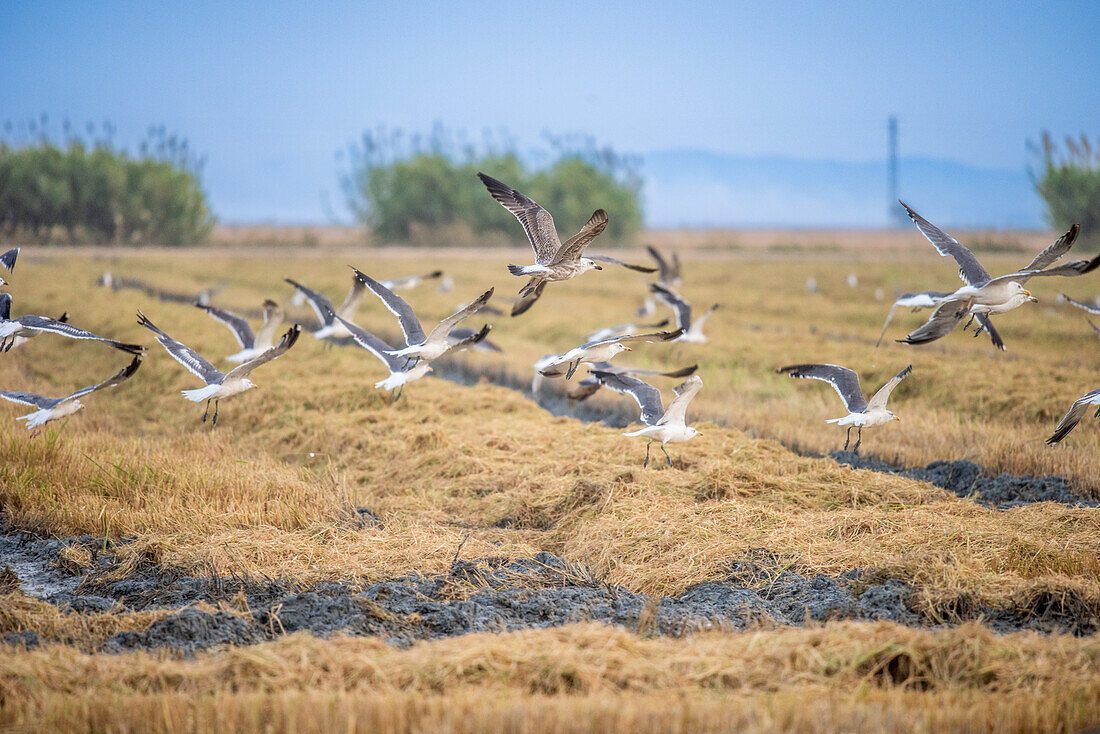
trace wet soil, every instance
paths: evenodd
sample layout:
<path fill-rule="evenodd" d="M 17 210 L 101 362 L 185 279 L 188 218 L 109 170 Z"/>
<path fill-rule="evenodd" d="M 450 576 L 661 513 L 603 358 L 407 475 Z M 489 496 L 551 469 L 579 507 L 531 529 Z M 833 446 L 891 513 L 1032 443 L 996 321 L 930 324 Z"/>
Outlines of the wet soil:
<path fill-rule="evenodd" d="M 142 632 L 119 632 L 102 646 L 105 652 L 166 648 L 188 653 L 218 645 L 247 645 L 305 630 L 322 637 L 337 633 L 378 637 L 401 647 L 418 640 L 557 626 L 582 620 L 617 625 L 646 634 L 675 636 L 708 629 L 738 630 L 754 626 L 795 625 L 836 619 L 887 620 L 916 628 L 979 619 L 999 633 L 1022 629 L 1094 634 L 1100 626 L 1100 609 L 1055 594 L 1023 600 L 1017 607 L 1000 609 L 979 606 L 962 599 L 936 612 L 936 619 L 919 613 L 911 606 L 912 588 L 904 581 L 857 568 L 839 576 L 798 574 L 785 569 L 777 559 L 763 552 L 752 558 L 731 563 L 722 580 L 695 585 L 678 597 L 654 597 L 602 582 L 587 569 L 543 551 L 532 558 L 457 560 L 447 574 L 411 576 L 373 583 L 324 583 L 308 586 L 289 580 L 181 576 L 151 565 L 124 579 L 112 579 L 113 546 L 91 536 L 56 540 L 10 531 L 0 534 L 0 573 L 29 595 L 59 606 L 67 613 L 178 609 Z M 82 546 L 92 555 L 91 567 L 76 569 L 62 561 L 61 552 L 69 546 Z M 0 638 L 6 644 L 33 646 L 41 641 L 36 631 L 20 631 Z M 193 608 L 199 601 L 237 613 Z"/>

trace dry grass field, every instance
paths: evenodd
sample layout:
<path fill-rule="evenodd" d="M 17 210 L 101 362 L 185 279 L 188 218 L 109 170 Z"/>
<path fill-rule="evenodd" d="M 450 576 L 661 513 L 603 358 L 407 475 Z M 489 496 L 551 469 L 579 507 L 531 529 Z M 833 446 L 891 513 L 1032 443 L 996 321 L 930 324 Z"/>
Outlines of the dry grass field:
<path fill-rule="evenodd" d="M 644 443 L 603 425 L 553 416 L 513 389 L 426 379 L 410 385 L 397 403 L 371 387 L 385 372 L 372 355 L 353 347 L 329 347 L 305 335 L 289 354 L 252 375 L 260 388 L 222 403 L 218 427 L 199 422 L 203 409 L 178 395 L 199 383 L 154 343 L 133 316 L 139 308 L 165 330 L 212 359 L 238 351 L 228 331 L 192 307 L 92 285 L 103 270 L 183 293 L 220 285 L 214 304 L 246 311 L 273 297 L 306 323 L 312 312 L 290 307 L 289 276 L 339 301 L 351 283 L 349 263 L 381 279 L 443 268 L 456 282 L 449 294 L 428 285 L 404 294 L 427 323 L 494 285 L 503 308 L 521 284 L 503 265 L 528 259 L 524 251 L 418 251 L 342 247 L 162 251 L 25 250 L 12 277 L 13 314 L 71 312 L 74 325 L 151 347 L 140 372 L 123 387 L 90 397 L 87 409 L 35 439 L 14 419 L 25 407 L 0 403 L 0 510 L 13 528 L 48 536 L 130 537 L 113 549 L 115 577 L 152 565 L 190 575 L 356 582 L 447 572 L 459 551 L 464 559 L 529 557 L 546 549 L 605 583 L 649 594 L 679 595 L 694 584 L 728 578 L 732 562 L 764 553 L 797 574 L 840 574 L 857 567 L 913 585 L 912 606 L 929 621 L 960 622 L 959 608 L 1020 608 L 1052 603 L 1079 614 L 1100 615 L 1100 511 L 1047 502 L 998 511 L 913 479 L 843 467 L 823 455 L 843 445 L 844 431 L 823 422 L 844 412 L 829 386 L 775 375 L 777 366 L 808 361 L 832 361 L 856 368 L 868 392 L 910 363 L 915 369 L 890 400 L 902 422 L 864 432 L 863 453 L 906 466 L 969 458 L 991 472 L 1065 476 L 1082 492 L 1100 496 L 1100 425 L 1090 417 L 1057 449 L 1043 443 L 1072 400 L 1096 386 L 1099 343 L 1080 312 L 1054 303 L 1059 290 L 1084 298 L 1100 292 L 1099 279 L 1032 281 L 1040 302 L 995 319 L 1010 351 L 958 332 L 930 346 L 874 345 L 895 291 L 955 288 L 955 264 L 911 244 L 839 248 L 780 242 L 730 250 L 703 242 L 686 254 L 684 295 L 697 305 L 722 304 L 707 324 L 708 345 L 643 344 L 616 361 L 650 367 L 697 364 L 705 386 L 688 413 L 703 435 L 643 470 Z M 1100 722 L 1100 645 L 1094 637 L 1024 632 L 996 635 L 978 622 L 916 630 L 888 622 L 845 622 L 702 632 L 676 638 L 591 624 L 417 642 L 405 650 L 372 638 L 288 636 L 254 646 L 216 649 L 185 659 L 163 652 L 95 653 L 115 631 L 145 629 L 168 611 L 69 613 L 5 587 L 0 578 L 0 634 L 33 629 L 52 643 L 27 651 L 6 647 L 0 657 L 0 727 L 111 731 L 835 731 L 1075 731 Z M 596 328 L 634 320 L 647 277 L 612 268 L 548 288 L 541 302 L 521 318 L 490 317 L 502 355 L 465 353 L 454 358 L 470 369 L 529 378 L 536 358 L 573 347 Z M 128 360 L 108 348 L 45 336 L 0 357 L 0 387 L 60 396 L 108 376 Z M 1046 236 L 1022 235 L 978 249 L 989 271 L 1025 264 Z M 397 322 L 369 294 L 357 322 L 392 338 Z M 887 336 L 899 339 L 925 316 L 901 313 Z M 627 398 L 602 393 L 591 400 L 613 407 Z M 369 508 L 385 522 L 364 523 L 355 508 Z"/>

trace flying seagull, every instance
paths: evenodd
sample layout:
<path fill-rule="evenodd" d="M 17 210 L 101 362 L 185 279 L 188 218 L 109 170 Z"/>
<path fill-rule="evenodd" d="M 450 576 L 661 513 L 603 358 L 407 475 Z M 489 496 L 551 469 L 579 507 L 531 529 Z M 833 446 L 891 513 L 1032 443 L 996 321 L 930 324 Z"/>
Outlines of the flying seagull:
<path fill-rule="evenodd" d="M 660 376 L 676 378 L 690 377 L 698 368 L 698 364 L 677 370 L 664 372 L 658 370 L 644 369 L 615 365 L 610 362 L 605 361 L 592 364 L 591 371 L 636 377 L 653 376 Z M 580 381 L 566 393 L 568 398 L 579 402 L 585 400 L 595 394 L 603 384 L 599 378 L 591 375 Z"/>
<path fill-rule="evenodd" d="M 426 334 L 414 312 L 407 302 L 381 283 L 352 267 L 357 280 L 379 297 L 388 310 L 397 317 L 405 339 L 406 347 L 391 352 L 395 356 L 429 362 L 439 357 L 453 347 L 447 336 L 461 322 L 484 306 L 493 295 L 494 289 L 490 288 L 476 299 L 441 321 L 430 333 Z"/>
<path fill-rule="evenodd" d="M 969 314 L 972 320 L 977 319 L 981 327 L 990 333 L 995 345 L 1004 350 L 1004 344 L 989 325 L 988 316 L 1007 312 L 1028 302 L 1038 302 L 1024 286 L 1030 278 L 1042 276 L 1075 276 L 1084 274 L 1100 267 L 1100 255 L 1090 261 L 1081 260 L 1050 267 L 1070 250 L 1079 232 L 1079 225 L 1075 224 L 1055 242 L 1042 251 L 1022 270 L 994 278 L 984 269 L 970 250 L 922 217 L 902 202 L 911 219 L 942 256 L 952 256 L 959 265 L 960 278 L 967 284 L 953 293 L 938 300 L 936 309 L 926 323 L 900 341 L 910 344 L 924 344 L 940 338 L 951 332 L 962 318 Z"/>
<path fill-rule="evenodd" d="M 353 321 L 366 292 L 362 283 L 354 277 L 352 286 L 341 305 L 337 309 L 328 298 L 288 278 L 283 279 L 297 289 L 292 303 L 299 305 L 303 299 L 311 306 L 321 323 L 321 328 L 313 332 L 314 339 L 343 339 L 351 337 L 351 332 L 339 321 L 334 317 L 339 316 L 345 321 Z"/>
<path fill-rule="evenodd" d="M 677 293 L 682 285 L 681 265 L 678 255 L 674 250 L 671 256 L 666 258 L 661 252 L 651 245 L 647 245 L 646 249 L 658 266 L 658 275 L 657 282 L 665 288 Z M 652 316 L 656 310 L 656 298 L 652 295 L 648 295 L 637 312 L 637 316 Z"/>
<path fill-rule="evenodd" d="M 269 299 L 263 302 L 263 322 L 258 331 L 254 334 L 248 322 L 244 317 L 230 311 L 203 304 L 195 303 L 196 307 L 202 309 L 211 317 L 228 328 L 242 349 L 238 352 L 225 358 L 230 363 L 240 363 L 253 359 L 274 346 L 274 338 L 278 328 L 284 320 L 283 312 L 276 302 Z"/>
<path fill-rule="evenodd" d="M 7 251 L 0 255 L 0 265 L 10 272 L 14 270 L 17 258 L 20 252 L 20 248 L 15 248 Z"/>
<path fill-rule="evenodd" d="M 142 313 L 138 311 L 138 323 L 153 332 L 157 340 L 173 358 L 206 383 L 206 387 L 182 391 L 183 397 L 193 402 L 207 401 L 202 421 L 207 421 L 210 400 L 215 402 L 215 410 L 212 420 L 214 426 L 217 422 L 219 401 L 255 387 L 248 375 L 256 368 L 281 356 L 296 343 L 302 328 L 296 324 L 284 334 L 277 345 L 226 373 L 220 371 L 193 350 L 172 338 L 156 326 Z"/>
<path fill-rule="evenodd" d="M 641 421 L 646 425 L 642 429 L 622 434 L 629 437 L 641 436 L 649 439 L 643 468 L 648 466 L 651 445 L 654 440 L 659 441 L 669 466 L 673 465 L 665 447 L 666 443 L 686 442 L 699 434 L 696 429 L 685 424 L 687 406 L 702 387 L 702 379 L 694 374 L 674 389 L 675 399 L 664 409 L 660 392 L 657 388 L 637 378 L 622 374 L 596 371 L 591 373 L 611 390 L 632 396 L 641 408 Z"/>
<path fill-rule="evenodd" d="M 83 388 L 67 396 L 59 398 L 52 398 L 26 392 L 12 391 L 0 391 L 0 398 L 13 402 L 33 406 L 39 410 L 17 418 L 26 421 L 27 428 L 33 430 L 49 422 L 74 414 L 85 407 L 80 398 L 102 389 L 119 385 L 133 375 L 141 365 L 142 357 L 136 355 L 129 365 L 103 382 Z"/>
<path fill-rule="evenodd" d="M 531 276 L 520 292 L 521 296 L 533 296 L 545 283 L 572 279 L 591 269 L 602 270 L 600 262 L 614 264 L 643 272 L 655 272 L 656 268 L 631 265 L 608 257 L 595 255 L 583 256 L 586 247 L 606 228 L 608 220 L 607 212 L 597 209 L 578 233 L 564 243 L 560 242 L 552 216 L 548 211 L 526 196 L 503 183 L 483 173 L 477 174 L 495 200 L 513 214 L 522 225 L 536 256 L 536 264 L 528 266 L 508 265 L 509 272 L 516 276 Z"/>
<path fill-rule="evenodd" d="M 1076 426 L 1091 406 L 1100 406 L 1100 388 L 1085 394 L 1076 400 L 1066 414 L 1057 425 L 1052 435 L 1047 439 L 1046 444 L 1053 446 L 1062 441 Z M 1099 407 L 1093 417 L 1100 417 L 1100 409 Z"/>
<path fill-rule="evenodd" d="M 428 274 L 406 276 L 388 280 L 378 281 L 392 291 L 405 290 L 411 289 L 416 287 L 427 280 L 440 278 L 444 275 L 442 270 L 436 270 Z"/>
<path fill-rule="evenodd" d="M 18 348 L 29 341 L 29 337 L 20 336 L 16 336 L 8 350 L 14 349 Z M 63 312 L 56 320 L 62 323 L 67 323 L 70 318 L 69 312 Z"/>
<path fill-rule="evenodd" d="M 911 308 L 914 313 L 926 308 L 936 307 L 938 300 L 951 294 L 937 291 L 923 291 L 925 292 L 905 293 L 896 299 L 886 319 L 881 334 L 874 347 L 878 348 L 895 313 L 898 308 Z"/>
<path fill-rule="evenodd" d="M 881 425 L 900 419 L 886 407 L 889 396 L 900 381 L 911 373 L 912 365 L 908 366 L 881 387 L 868 402 L 860 386 L 858 375 L 851 369 L 831 364 L 807 364 L 788 366 L 777 370 L 778 373 L 789 375 L 793 378 L 814 379 L 830 383 L 844 402 L 849 412 L 847 416 L 825 421 L 848 427 L 844 451 L 848 450 L 851 428 L 858 427 L 857 441 L 852 450 L 858 452 L 863 427 Z"/>
<path fill-rule="evenodd" d="M 1062 294 L 1063 298 L 1072 305 L 1089 313 L 1095 315 L 1100 315 L 1100 306 L 1095 301 L 1091 303 L 1083 301 L 1079 301 Z"/>
<path fill-rule="evenodd" d="M 585 343 L 566 352 L 548 359 L 540 360 L 539 372 L 546 377 L 556 377 L 564 374 L 567 380 L 571 378 L 581 363 L 591 364 L 608 361 L 621 352 L 632 350 L 626 343 L 632 342 L 660 342 L 674 340 L 683 333 L 679 330 L 635 335 L 619 336 Z"/>
<path fill-rule="evenodd" d="M 676 341 L 692 343 L 704 343 L 708 341 L 703 332 L 704 323 L 715 310 L 719 308 L 719 304 L 714 304 L 702 314 L 692 318 L 692 308 L 690 303 L 677 293 L 657 283 L 650 283 L 650 289 L 658 298 L 673 309 L 678 329 L 684 332 Z"/>
<path fill-rule="evenodd" d="M 97 340 L 122 351 L 135 355 L 142 354 L 146 350 L 143 345 L 125 343 L 105 338 L 88 331 L 74 327 L 63 321 L 36 315 L 25 315 L 15 319 L 10 319 L 11 296 L 7 294 L 0 294 L 0 351 L 9 351 L 20 337 L 27 339 L 33 338 L 43 333 L 51 333 L 70 338 L 77 339 Z"/>

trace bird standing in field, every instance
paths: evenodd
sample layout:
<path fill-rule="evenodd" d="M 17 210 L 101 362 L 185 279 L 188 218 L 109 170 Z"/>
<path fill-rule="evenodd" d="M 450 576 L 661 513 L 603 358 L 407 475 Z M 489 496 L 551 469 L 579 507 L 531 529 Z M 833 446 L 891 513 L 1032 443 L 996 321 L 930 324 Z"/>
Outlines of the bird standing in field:
<path fill-rule="evenodd" d="M 1069 410 L 1057 425 L 1052 435 L 1047 439 L 1046 443 L 1052 446 L 1061 442 L 1077 425 L 1091 406 L 1100 406 L 1100 388 L 1083 395 L 1074 402 Z M 1100 417 L 1100 407 L 1099 407 L 1093 417 Z"/>
<path fill-rule="evenodd" d="M 602 270 L 600 263 L 614 264 L 643 272 L 655 272 L 656 268 L 631 265 L 609 257 L 596 255 L 584 256 L 585 249 L 607 227 L 608 217 L 604 209 L 597 209 L 578 233 L 563 243 L 559 239 L 552 215 L 545 209 L 518 191 L 483 173 L 477 174 L 495 200 L 515 216 L 522 226 L 535 253 L 536 261 L 533 266 L 508 265 L 509 272 L 516 276 L 529 276 L 528 282 L 520 291 L 521 298 L 533 300 L 521 303 L 525 312 L 547 283 L 572 279 L 589 270 Z"/>
<path fill-rule="evenodd" d="M 384 285 L 358 270 L 353 268 L 356 279 L 377 296 L 391 313 L 397 317 L 406 342 L 406 347 L 389 352 L 394 356 L 429 362 L 441 356 L 454 347 L 454 343 L 448 337 L 451 331 L 466 318 L 480 310 L 492 297 L 494 289 L 490 288 L 471 303 L 467 304 L 440 322 L 430 333 L 426 334 L 412 308 L 407 302 Z M 488 328 L 484 327 L 481 334 L 482 339 L 488 332 Z"/>
<path fill-rule="evenodd" d="M 277 303 L 269 299 L 263 302 L 263 322 L 258 331 L 254 334 L 248 322 L 244 317 L 230 311 L 203 304 L 195 303 L 196 307 L 202 309 L 212 318 L 228 328 L 241 347 L 241 351 L 226 357 L 226 361 L 233 363 L 242 363 L 258 356 L 274 346 L 274 337 L 284 318 L 284 313 Z"/>
<path fill-rule="evenodd" d="M 295 344 L 301 332 L 301 326 L 295 325 L 283 335 L 278 344 L 249 361 L 242 364 L 227 373 L 223 373 L 194 351 L 166 334 L 139 311 L 138 323 L 152 332 L 168 353 L 188 370 L 206 383 L 206 387 L 182 391 L 183 397 L 193 402 L 207 401 L 202 421 L 206 421 L 209 413 L 210 401 L 214 401 L 215 410 L 212 419 L 213 426 L 217 423 L 219 401 L 250 389 L 256 386 L 248 377 L 254 369 L 281 356 Z"/>
<path fill-rule="evenodd" d="M 49 422 L 74 414 L 85 407 L 79 399 L 99 390 L 119 385 L 133 375 L 141 365 L 142 357 L 137 355 L 129 365 L 103 382 L 83 388 L 67 396 L 59 398 L 51 398 L 31 393 L 16 391 L 0 391 L 0 397 L 11 402 L 29 405 L 38 408 L 35 412 L 16 418 L 27 421 L 27 427 L 37 436 L 37 429 Z"/>
<path fill-rule="evenodd" d="M 674 389 L 675 397 L 666 410 L 663 406 L 660 391 L 655 387 L 630 375 L 593 371 L 592 375 L 613 391 L 632 396 L 641 408 L 640 420 L 646 425 L 641 429 L 622 434 L 629 437 L 640 436 L 649 438 L 643 468 L 648 466 L 651 444 L 659 440 L 661 450 L 665 454 L 668 465 L 672 466 L 671 458 L 664 447 L 666 443 L 677 443 L 689 441 L 700 433 L 694 428 L 686 425 L 686 412 L 688 405 L 702 387 L 702 379 L 694 374 Z"/>
<path fill-rule="evenodd" d="M 988 333 L 997 348 L 1005 349 L 1004 343 L 988 321 L 990 316 L 1007 312 L 1029 302 L 1038 301 L 1024 286 L 1031 278 L 1043 276 L 1078 276 L 1100 268 L 1100 255 L 1090 261 L 1080 260 L 1053 267 L 1054 263 L 1070 250 L 1079 232 L 1079 226 L 1075 224 L 1055 242 L 1042 251 L 1022 270 L 994 278 L 981 265 L 970 250 L 922 217 L 902 202 L 911 219 L 942 256 L 952 256 L 958 264 L 960 277 L 966 285 L 936 301 L 937 307 L 927 322 L 901 341 L 908 344 L 924 344 L 946 336 L 968 314 Z"/>
<path fill-rule="evenodd" d="M 849 412 L 846 416 L 825 421 L 847 427 L 846 441 L 844 447 L 844 452 L 848 450 L 851 428 L 858 428 L 857 440 L 852 450 L 857 452 L 861 444 L 862 428 L 886 424 L 892 421 L 900 421 L 899 417 L 886 408 L 887 400 L 894 389 L 912 370 L 912 365 L 908 366 L 881 387 L 868 402 L 863 394 L 857 374 L 851 369 L 831 364 L 807 364 L 782 367 L 776 372 L 796 378 L 820 380 L 831 384 L 843 401 Z"/>
<path fill-rule="evenodd" d="M 631 351 L 631 347 L 627 346 L 628 342 L 647 342 L 670 341 L 680 336 L 682 331 L 674 331 L 613 337 L 597 341 L 588 342 L 559 355 L 553 355 L 540 361 L 539 372 L 545 377 L 555 377 L 564 375 L 567 380 L 571 378 L 581 363 L 591 364 L 608 361 L 623 351 Z"/>
<path fill-rule="evenodd" d="M 99 341 L 122 351 L 135 355 L 142 354 L 146 350 L 143 345 L 125 343 L 99 336 L 89 331 L 74 327 L 64 321 L 36 315 L 25 315 L 14 319 L 10 319 L 11 295 L 0 293 L 0 352 L 10 351 L 20 339 L 31 339 L 43 333 L 50 333 L 69 338 L 75 339 Z"/>

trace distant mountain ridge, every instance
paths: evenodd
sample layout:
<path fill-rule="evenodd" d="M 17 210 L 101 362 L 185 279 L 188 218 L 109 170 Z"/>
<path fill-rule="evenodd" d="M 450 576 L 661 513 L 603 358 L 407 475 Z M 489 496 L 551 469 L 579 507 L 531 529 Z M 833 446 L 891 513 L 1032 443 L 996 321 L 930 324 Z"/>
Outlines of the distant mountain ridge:
<path fill-rule="evenodd" d="M 805 160 L 779 156 L 753 157 L 693 149 L 658 150 L 643 156 L 645 214 L 648 227 L 764 227 L 885 228 L 893 224 L 888 208 L 887 161 L 852 162 L 832 160 Z M 974 167 L 956 161 L 921 157 L 902 157 L 899 162 L 899 189 L 901 198 L 932 221 L 947 229 L 1005 228 L 1018 229 L 1045 228 L 1044 208 L 1022 161 L 1019 170 Z"/>

